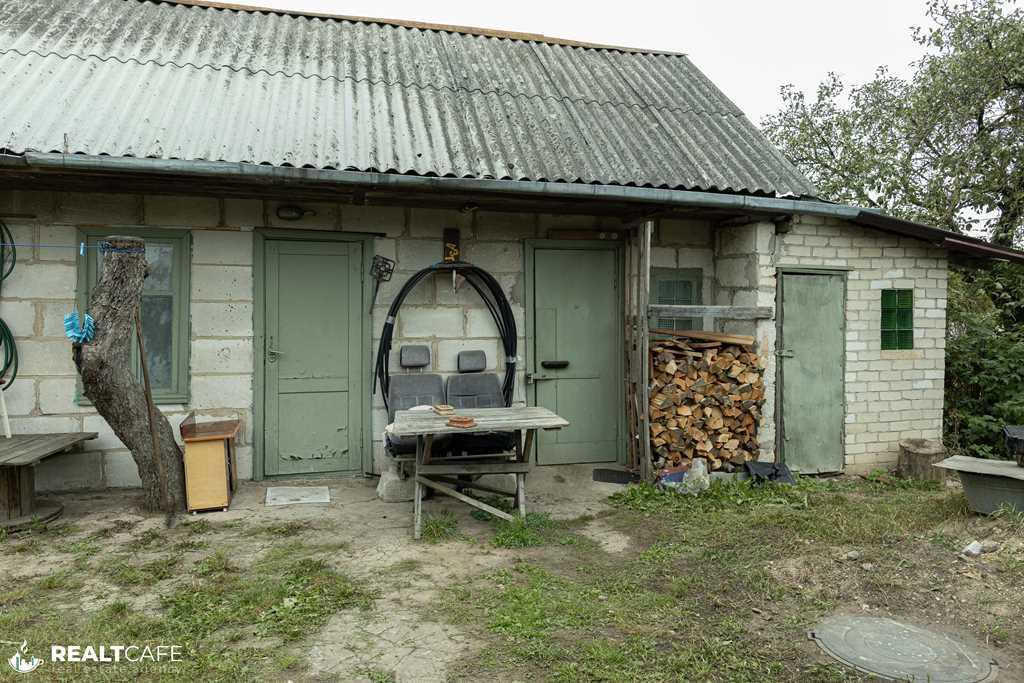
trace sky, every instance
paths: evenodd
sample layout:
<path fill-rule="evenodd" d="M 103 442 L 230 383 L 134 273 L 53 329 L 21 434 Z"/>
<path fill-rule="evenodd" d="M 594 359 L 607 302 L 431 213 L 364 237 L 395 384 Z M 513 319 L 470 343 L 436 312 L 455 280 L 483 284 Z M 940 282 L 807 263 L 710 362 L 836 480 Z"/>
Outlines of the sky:
<path fill-rule="evenodd" d="M 911 37 L 911 27 L 926 24 L 925 0 L 719 0 L 715 2 L 687 0 L 668 2 L 637 0 L 628 3 L 515 0 L 510 2 L 451 0 L 364 0 L 341 2 L 333 0 L 232 0 L 242 4 L 343 15 L 401 19 L 535 33 L 590 42 L 684 53 L 756 123 L 780 107 L 779 87 L 790 82 L 810 94 L 829 71 L 836 71 L 851 83 L 868 80 L 880 64 L 897 74 L 909 74 L 908 64 L 921 53 Z"/>

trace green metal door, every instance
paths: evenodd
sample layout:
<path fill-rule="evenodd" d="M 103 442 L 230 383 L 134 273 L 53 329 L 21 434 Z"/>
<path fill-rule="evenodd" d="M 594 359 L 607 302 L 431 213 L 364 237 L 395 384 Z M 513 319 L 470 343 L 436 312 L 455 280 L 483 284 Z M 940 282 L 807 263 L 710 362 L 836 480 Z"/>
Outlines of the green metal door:
<path fill-rule="evenodd" d="M 782 273 L 781 278 L 781 333 L 778 345 L 781 379 L 781 401 L 780 442 L 783 460 L 792 470 L 804 473 L 836 472 L 843 470 L 844 376 L 844 315 L 845 281 L 841 274 L 799 273 Z"/>
<path fill-rule="evenodd" d="M 362 419 L 365 401 L 360 390 L 363 367 L 361 336 L 361 244 L 351 243 L 268 240 L 265 250 L 266 323 L 265 374 L 265 471 L 267 475 L 355 472 L 361 469 Z"/>
<path fill-rule="evenodd" d="M 570 248 L 537 248 L 533 253 L 533 280 L 532 295 L 533 349 L 529 360 L 536 404 L 548 408 L 570 421 L 570 427 L 557 431 L 539 433 L 536 462 L 543 464 L 617 462 L 622 451 L 621 418 L 624 404 L 622 375 L 623 331 L 620 314 L 618 251 L 605 247 L 598 249 Z"/>

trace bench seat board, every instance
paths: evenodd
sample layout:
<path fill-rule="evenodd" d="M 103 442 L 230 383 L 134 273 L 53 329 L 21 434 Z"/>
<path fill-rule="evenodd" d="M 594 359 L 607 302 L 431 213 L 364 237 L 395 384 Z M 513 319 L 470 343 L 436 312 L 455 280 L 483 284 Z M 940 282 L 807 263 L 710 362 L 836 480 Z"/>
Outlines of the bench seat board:
<path fill-rule="evenodd" d="M 77 446 L 85 441 L 97 438 L 98 434 L 94 432 L 81 432 L 79 433 L 30 434 L 13 435 L 10 439 L 0 436 L 0 467 L 14 467 L 32 465 L 52 455 L 60 453 Z"/>

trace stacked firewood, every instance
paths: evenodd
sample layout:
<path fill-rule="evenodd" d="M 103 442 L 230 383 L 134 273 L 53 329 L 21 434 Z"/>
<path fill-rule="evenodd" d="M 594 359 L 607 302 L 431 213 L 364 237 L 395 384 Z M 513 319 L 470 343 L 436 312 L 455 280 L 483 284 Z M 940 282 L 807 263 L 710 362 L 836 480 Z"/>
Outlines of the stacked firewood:
<path fill-rule="evenodd" d="M 758 451 L 757 428 L 761 418 L 761 406 L 764 400 L 763 363 L 752 350 L 753 337 L 705 332 L 666 331 L 661 334 L 654 333 L 650 344 L 651 378 L 649 417 L 652 458 L 656 467 L 686 465 L 695 458 L 706 458 L 710 469 L 730 471 L 742 467 L 747 460 L 756 460 Z"/>

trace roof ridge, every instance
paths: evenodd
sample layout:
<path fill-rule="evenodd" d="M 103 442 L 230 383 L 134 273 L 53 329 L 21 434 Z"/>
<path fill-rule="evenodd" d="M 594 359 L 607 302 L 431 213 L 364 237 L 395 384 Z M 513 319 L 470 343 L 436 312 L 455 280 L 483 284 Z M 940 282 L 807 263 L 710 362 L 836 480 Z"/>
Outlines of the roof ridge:
<path fill-rule="evenodd" d="M 429 83 L 394 81 L 378 78 L 309 74 L 298 72 L 288 73 L 282 70 L 255 69 L 224 64 L 196 64 L 192 62 L 179 63 L 172 60 L 161 61 L 155 59 L 141 60 L 133 57 L 125 59 L 115 56 L 105 56 L 94 53 L 81 54 L 73 53 L 64 54 L 54 51 L 42 52 L 34 49 L 0 48 L 0 55 L 15 54 L 23 57 L 36 56 L 44 59 L 50 57 L 65 60 L 75 59 L 84 62 L 91 59 L 102 62 L 115 62 L 126 65 L 130 63 L 146 66 L 170 67 L 180 69 L 190 68 L 197 70 L 228 71 L 253 75 L 264 74 L 271 77 L 314 79 L 325 81 L 361 83 L 389 86 L 414 87 L 424 90 L 443 91 L 487 95 L 506 95 L 511 97 L 558 102 L 570 102 L 575 104 L 634 108 L 677 113 L 740 117 L 745 116 L 742 112 L 684 107 L 666 106 L 645 102 L 641 104 L 603 99 L 545 95 L 540 93 L 514 92 L 509 90 L 440 86 Z"/>
<path fill-rule="evenodd" d="M 301 18 L 374 24 L 511 40 L 516 40 L 587 49 L 615 51 L 630 53 L 685 57 L 686 53 L 666 50 L 630 47 L 597 43 L 547 36 L 543 34 L 459 25 L 396 19 L 334 14 L 277 8 L 211 0 L 134 0 L 156 4 L 179 5 L 185 7 L 255 13 L 266 13 Z"/>

